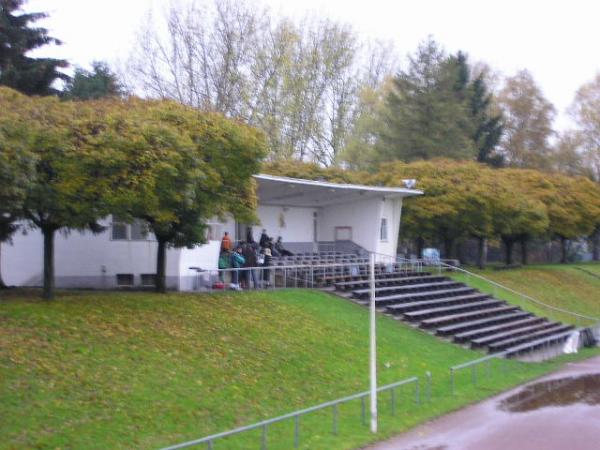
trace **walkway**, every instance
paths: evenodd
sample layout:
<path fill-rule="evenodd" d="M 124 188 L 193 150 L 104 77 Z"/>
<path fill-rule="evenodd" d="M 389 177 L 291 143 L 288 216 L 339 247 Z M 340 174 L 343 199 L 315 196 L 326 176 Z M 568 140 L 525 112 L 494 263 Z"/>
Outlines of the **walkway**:
<path fill-rule="evenodd" d="M 420 426 L 391 440 L 369 447 L 365 450 L 519 450 L 565 450 L 588 450 L 600 448 L 600 363 L 600 356 L 585 361 L 569 364 L 562 370 L 520 387 Z"/>

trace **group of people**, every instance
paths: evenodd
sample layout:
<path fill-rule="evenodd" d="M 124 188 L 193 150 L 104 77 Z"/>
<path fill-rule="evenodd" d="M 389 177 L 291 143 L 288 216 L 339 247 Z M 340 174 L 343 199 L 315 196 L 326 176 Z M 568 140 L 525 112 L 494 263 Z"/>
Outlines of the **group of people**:
<path fill-rule="evenodd" d="M 273 256 L 290 256 L 294 254 L 284 248 L 281 236 L 273 244 L 273 239 L 267 235 L 266 229 L 263 229 L 258 243 L 254 240 L 251 227 L 247 232 L 246 240 L 234 245 L 228 233 L 224 232 L 222 239 L 218 265 L 218 269 L 231 269 L 231 288 L 237 290 L 253 288 L 266 287 L 270 286 L 270 268 Z M 223 272 L 220 272 L 220 281 L 224 283 L 225 279 Z"/>

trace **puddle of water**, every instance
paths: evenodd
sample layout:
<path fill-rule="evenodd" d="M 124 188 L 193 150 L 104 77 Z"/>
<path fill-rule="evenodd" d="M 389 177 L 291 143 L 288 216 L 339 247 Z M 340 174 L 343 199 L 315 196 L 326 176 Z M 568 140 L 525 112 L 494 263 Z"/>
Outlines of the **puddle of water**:
<path fill-rule="evenodd" d="M 600 404 L 600 374 L 593 374 L 576 377 L 571 377 L 549 380 L 540 382 L 527 386 L 514 395 L 500 402 L 499 408 L 506 411 L 513 412 L 528 412 L 546 407 L 559 406 L 565 406 L 577 404 L 596 405 Z"/>

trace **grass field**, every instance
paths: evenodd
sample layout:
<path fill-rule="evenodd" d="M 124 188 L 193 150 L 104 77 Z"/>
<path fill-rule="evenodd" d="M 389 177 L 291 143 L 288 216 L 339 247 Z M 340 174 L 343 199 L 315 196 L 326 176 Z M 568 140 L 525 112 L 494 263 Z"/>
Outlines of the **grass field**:
<path fill-rule="evenodd" d="M 590 263 L 586 264 L 560 265 L 533 265 L 518 269 L 496 271 L 498 270 L 473 271 L 499 283 L 550 305 L 593 317 L 600 317 L 600 264 Z M 550 316 L 556 319 L 571 323 L 577 323 L 573 316 L 552 312 L 545 308 L 537 306 L 516 296 L 501 290 L 496 290 L 496 295 L 535 313 Z M 473 277 L 468 278 L 463 274 L 457 274 L 453 276 L 486 292 L 492 292 L 492 286 Z M 589 322 L 580 321 L 581 326 Z"/>
<path fill-rule="evenodd" d="M 0 293 L 0 449 L 107 449 L 155 448 L 225 430 L 365 390 L 368 386 L 368 330 L 367 309 L 321 292 L 295 290 L 255 293 L 224 293 L 212 295 L 71 292 L 61 293 L 53 303 L 36 299 L 37 293 L 16 290 Z M 381 399 L 380 439 L 558 367 L 561 361 L 539 364 L 508 362 L 506 374 L 496 368 L 475 387 L 468 372 L 458 376 L 456 396 L 450 397 L 448 367 L 480 356 L 382 316 L 378 318 L 379 384 L 387 383 L 432 372 L 432 402 L 415 405 L 413 391 L 398 391 L 399 411 L 392 417 L 389 395 Z M 353 402 L 340 408 L 339 435 L 331 434 L 331 410 L 301 418 L 301 449 L 352 449 L 376 439 L 360 421 L 360 402 Z M 269 448 L 289 449 L 293 441 L 293 422 L 285 422 L 268 430 Z M 259 448 L 260 431 L 217 442 L 216 449 Z M 593 351 L 579 354 L 575 358 L 589 356 Z"/>

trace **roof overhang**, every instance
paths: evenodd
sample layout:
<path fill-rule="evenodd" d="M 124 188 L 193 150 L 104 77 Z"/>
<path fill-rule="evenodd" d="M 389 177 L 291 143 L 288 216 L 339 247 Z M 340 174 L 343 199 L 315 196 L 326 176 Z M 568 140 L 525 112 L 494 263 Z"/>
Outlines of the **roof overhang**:
<path fill-rule="evenodd" d="M 289 207 L 305 207 L 314 208 L 358 201 L 371 198 L 377 198 L 394 199 L 424 194 L 419 190 L 395 187 L 370 186 L 353 184 L 345 184 L 293 178 L 262 174 L 254 175 L 258 185 L 258 194 L 259 204 L 263 205 Z"/>

